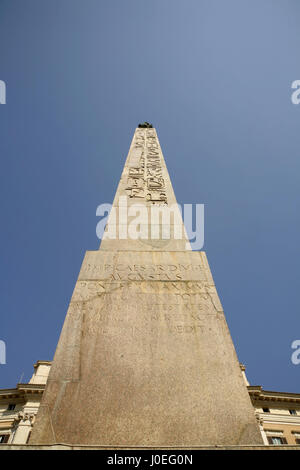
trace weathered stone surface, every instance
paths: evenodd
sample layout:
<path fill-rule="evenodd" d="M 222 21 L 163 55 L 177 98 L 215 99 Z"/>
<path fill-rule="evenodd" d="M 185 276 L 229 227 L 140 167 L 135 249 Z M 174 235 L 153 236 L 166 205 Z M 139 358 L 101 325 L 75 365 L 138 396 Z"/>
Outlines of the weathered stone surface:
<path fill-rule="evenodd" d="M 52 450 L 92 450 L 105 451 L 109 450 L 114 451 L 118 451 L 133 450 L 132 447 L 108 446 L 90 445 L 67 445 L 63 444 L 41 445 L 34 445 L 26 444 L 22 445 L 6 444 L 1 444 L 0 450 Z M 298 451 L 300 450 L 300 445 L 231 445 L 226 446 L 214 445 L 209 446 L 198 446 L 194 447 L 190 446 L 178 446 L 177 449 L 187 451 L 207 451 L 205 450 L 215 451 L 219 450 L 224 451 L 240 450 L 271 451 L 285 451 L 289 450 Z M 138 447 L 138 446 L 133 449 L 144 451 L 157 450 L 166 451 L 175 449 L 161 446 L 157 447 Z"/>
<path fill-rule="evenodd" d="M 59 341 L 46 389 L 30 441 L 31 444 L 43 444 L 60 443 L 111 446 L 148 446 L 152 447 L 217 445 L 261 444 L 262 440 L 217 293 L 204 252 L 192 252 L 186 248 L 186 239 L 169 241 L 169 245 L 158 248 L 152 242 L 140 249 L 140 240 L 124 240 L 120 251 L 120 240 L 103 241 L 100 251 L 87 251 L 73 294 Z M 164 171 L 164 190 L 168 203 L 176 200 L 168 176 Z M 129 153 L 127 160 L 137 166 L 139 156 Z M 138 135 L 149 130 L 139 129 Z"/>

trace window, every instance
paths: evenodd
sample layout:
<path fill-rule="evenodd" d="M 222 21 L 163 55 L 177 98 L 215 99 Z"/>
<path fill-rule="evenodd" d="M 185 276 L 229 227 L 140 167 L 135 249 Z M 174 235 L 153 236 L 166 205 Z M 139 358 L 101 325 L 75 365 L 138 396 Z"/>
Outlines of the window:
<path fill-rule="evenodd" d="M 287 440 L 283 437 L 273 436 L 268 436 L 268 440 L 269 444 L 274 445 L 280 445 L 287 444 Z"/>
<path fill-rule="evenodd" d="M 263 412 L 268 413 L 270 413 L 270 409 L 268 408 L 263 408 Z"/>
<path fill-rule="evenodd" d="M 16 404 L 9 404 L 7 410 L 10 411 L 15 410 Z"/>
<path fill-rule="evenodd" d="M 296 438 L 295 440 L 296 444 L 298 444 L 299 446 L 300 442 L 300 438 Z"/>
<path fill-rule="evenodd" d="M 3 434 L 1 435 L 0 436 L 0 444 L 3 444 L 8 442 L 10 435 L 11 434 Z"/>
<path fill-rule="evenodd" d="M 290 415 L 297 415 L 297 413 L 295 409 L 290 409 L 289 411 Z"/>

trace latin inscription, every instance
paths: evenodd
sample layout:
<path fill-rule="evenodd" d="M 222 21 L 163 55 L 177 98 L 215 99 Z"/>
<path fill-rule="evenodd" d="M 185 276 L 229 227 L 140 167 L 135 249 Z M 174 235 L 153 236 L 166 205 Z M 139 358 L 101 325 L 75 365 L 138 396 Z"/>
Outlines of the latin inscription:
<path fill-rule="evenodd" d="M 220 314 L 214 303 L 215 288 L 204 283 L 189 281 L 183 282 L 135 283 L 111 283 L 96 281 L 78 281 L 76 285 L 70 306 L 71 310 L 78 315 L 81 306 L 81 313 L 84 318 L 84 326 L 83 331 L 87 334 L 102 334 L 108 336 L 115 335 L 117 331 L 135 336 L 140 331 L 159 335 L 159 332 L 165 331 L 169 334 L 179 335 L 208 333 L 210 329 L 207 320 L 214 317 L 219 318 Z"/>
<path fill-rule="evenodd" d="M 97 264 L 85 263 L 80 274 L 80 278 L 84 277 L 89 279 L 96 278 L 104 279 L 112 281 L 130 281 L 155 280 L 159 281 L 170 280 L 184 280 L 191 273 L 195 273 L 199 279 L 206 279 L 205 275 L 205 271 L 201 265 L 191 264 L 126 264 L 122 263 L 112 264 Z"/>

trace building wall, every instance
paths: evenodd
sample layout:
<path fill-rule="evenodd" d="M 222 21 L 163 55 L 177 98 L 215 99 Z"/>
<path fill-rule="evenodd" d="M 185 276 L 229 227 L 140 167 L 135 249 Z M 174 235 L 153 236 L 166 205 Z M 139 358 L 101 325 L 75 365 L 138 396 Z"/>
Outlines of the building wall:
<path fill-rule="evenodd" d="M 291 401 L 287 397 L 286 401 L 279 403 L 265 400 L 262 402 L 256 400 L 252 400 L 254 406 L 257 413 L 264 432 L 267 439 L 279 437 L 286 441 L 287 444 L 300 444 L 300 405 Z M 297 414 L 291 415 L 290 410 L 292 410 Z M 263 411 L 263 409 L 269 409 L 269 412 Z"/>
<path fill-rule="evenodd" d="M 8 443 L 11 444 L 24 444 L 28 441 L 43 394 L 45 386 L 51 366 L 51 362 L 47 361 L 38 361 L 34 366 L 34 373 L 28 384 L 18 384 L 16 389 L 4 389 L 0 390 L 0 444 Z"/>

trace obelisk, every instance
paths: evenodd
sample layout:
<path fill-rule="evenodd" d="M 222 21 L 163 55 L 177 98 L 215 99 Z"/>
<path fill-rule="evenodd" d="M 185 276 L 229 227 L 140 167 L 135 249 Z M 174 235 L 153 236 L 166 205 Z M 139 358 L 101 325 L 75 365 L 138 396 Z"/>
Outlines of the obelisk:
<path fill-rule="evenodd" d="M 141 236 L 129 237 L 124 211 L 138 203 L 144 207 L 168 207 L 177 204 L 155 129 L 146 123 L 135 131 L 107 225 L 107 230 L 99 250 L 86 252 L 69 306 L 51 369 L 47 385 L 29 444 L 43 444 L 60 443 L 123 447 L 140 447 L 262 444 L 261 436 L 209 266 L 204 251 L 192 251 L 186 236 L 178 239 L 178 233 L 183 230 L 183 223 L 177 213 L 171 224 L 170 236 L 165 236 L 170 227 L 163 219 L 154 228 L 155 237 L 151 237 L 149 216 L 144 215 L 139 225 Z M 115 230 L 117 238 L 110 237 Z"/>

